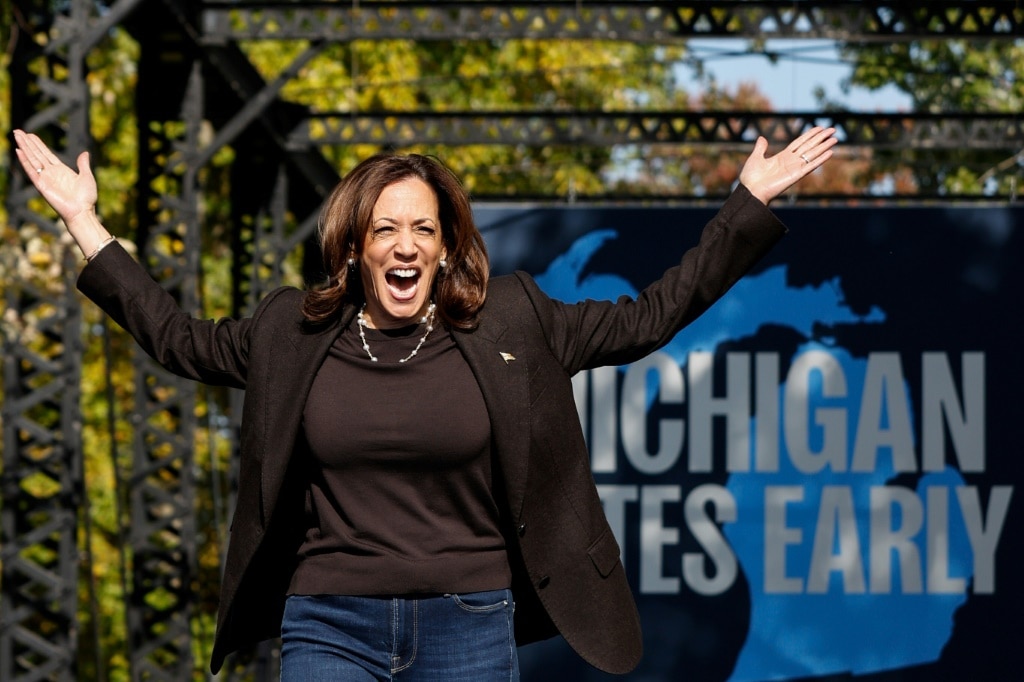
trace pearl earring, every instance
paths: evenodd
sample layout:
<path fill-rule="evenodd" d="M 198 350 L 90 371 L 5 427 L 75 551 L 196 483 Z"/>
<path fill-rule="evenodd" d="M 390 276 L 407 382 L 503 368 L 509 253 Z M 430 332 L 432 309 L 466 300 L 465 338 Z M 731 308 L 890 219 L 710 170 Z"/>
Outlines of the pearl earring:
<path fill-rule="evenodd" d="M 354 258 L 350 257 L 347 261 L 347 265 L 350 269 L 355 267 L 356 265 L 356 261 Z"/>
<path fill-rule="evenodd" d="M 443 269 L 447 267 L 447 261 L 445 258 L 441 258 L 439 262 L 439 266 L 442 270 Z"/>

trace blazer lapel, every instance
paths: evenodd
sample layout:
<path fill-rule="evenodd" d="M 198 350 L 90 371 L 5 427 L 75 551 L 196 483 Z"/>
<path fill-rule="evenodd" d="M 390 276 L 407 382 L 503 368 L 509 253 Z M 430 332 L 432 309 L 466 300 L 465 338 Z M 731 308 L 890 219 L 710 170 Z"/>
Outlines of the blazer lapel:
<path fill-rule="evenodd" d="M 526 490 L 530 431 L 528 380 L 529 360 L 522 336 L 500 319 L 484 315 L 476 329 L 471 332 L 454 331 L 453 336 L 476 378 L 488 410 L 492 431 L 492 442 L 497 449 L 497 457 L 505 486 L 513 521 L 518 520 Z"/>
<path fill-rule="evenodd" d="M 281 342 L 290 344 L 267 376 L 267 384 L 261 388 L 267 392 L 267 401 L 276 408 L 268 412 L 265 427 L 265 446 L 261 476 L 262 511 L 264 528 L 268 524 L 277 502 L 291 458 L 280 453 L 292 453 L 298 436 L 307 397 L 315 377 L 339 331 L 350 322 L 354 314 L 354 308 L 346 306 L 341 315 L 332 322 L 312 331 L 298 329 L 292 334 L 284 335 Z"/>

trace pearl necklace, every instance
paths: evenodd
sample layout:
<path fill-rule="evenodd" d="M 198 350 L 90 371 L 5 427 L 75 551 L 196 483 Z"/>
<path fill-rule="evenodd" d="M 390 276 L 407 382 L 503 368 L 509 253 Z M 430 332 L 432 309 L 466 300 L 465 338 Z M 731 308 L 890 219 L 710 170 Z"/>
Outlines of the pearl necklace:
<path fill-rule="evenodd" d="M 405 363 L 417 354 L 420 349 L 433 329 L 433 325 L 436 306 L 433 302 L 429 304 L 427 314 L 420 319 L 420 324 L 424 323 L 427 325 L 425 333 L 408 356 L 399 360 L 400 363 Z M 372 354 L 366 338 L 364 330 L 368 325 L 363 313 L 367 304 L 364 302 L 357 315 L 357 319 L 359 330 L 359 334 L 363 348 L 372 362 L 378 362 L 378 358 Z"/>

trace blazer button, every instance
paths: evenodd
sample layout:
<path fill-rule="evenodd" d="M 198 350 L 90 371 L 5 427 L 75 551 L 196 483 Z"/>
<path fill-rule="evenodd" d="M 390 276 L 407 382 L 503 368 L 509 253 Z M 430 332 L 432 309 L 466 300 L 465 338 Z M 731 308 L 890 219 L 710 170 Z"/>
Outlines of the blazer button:
<path fill-rule="evenodd" d="M 517 529 L 517 533 L 519 537 L 523 537 L 525 535 L 526 531 L 526 525 L 527 524 L 523 523 L 519 525 Z"/>
<path fill-rule="evenodd" d="M 543 576 L 538 582 L 538 589 L 543 589 L 547 587 L 550 582 L 550 576 Z"/>

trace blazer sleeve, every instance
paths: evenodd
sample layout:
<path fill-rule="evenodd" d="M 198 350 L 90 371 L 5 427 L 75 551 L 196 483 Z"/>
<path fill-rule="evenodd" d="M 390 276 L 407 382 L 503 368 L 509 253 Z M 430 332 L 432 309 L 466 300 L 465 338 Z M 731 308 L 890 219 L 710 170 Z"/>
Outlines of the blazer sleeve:
<path fill-rule="evenodd" d="M 244 388 L 246 383 L 250 338 L 255 321 L 270 302 L 264 299 L 254 318 L 213 320 L 197 319 L 181 310 L 176 301 L 115 241 L 85 266 L 77 281 L 78 289 L 94 302 L 122 327 L 132 335 L 145 352 L 166 369 L 180 376 L 210 384 Z"/>
<path fill-rule="evenodd" d="M 710 307 L 786 234 L 786 228 L 768 208 L 740 184 L 705 227 L 697 245 L 686 251 L 679 264 L 666 271 L 661 278 L 643 290 L 635 299 L 625 295 L 616 301 L 586 301 L 574 304 L 565 304 L 548 298 L 528 274 L 517 273 L 536 311 L 551 349 L 570 375 L 597 366 L 626 364 L 638 360 L 669 342 L 680 330 Z"/>

